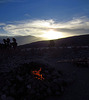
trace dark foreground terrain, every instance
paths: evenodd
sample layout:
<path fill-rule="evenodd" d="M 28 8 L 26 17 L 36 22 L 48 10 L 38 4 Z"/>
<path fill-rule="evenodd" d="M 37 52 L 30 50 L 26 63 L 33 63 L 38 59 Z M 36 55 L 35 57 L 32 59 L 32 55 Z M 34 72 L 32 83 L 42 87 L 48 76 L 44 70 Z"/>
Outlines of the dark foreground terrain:
<path fill-rule="evenodd" d="M 0 53 L 0 100 L 34 100 L 43 100 L 41 99 L 50 100 L 89 100 L 89 47 L 85 47 L 83 48 L 79 47 L 75 48 L 67 47 L 54 47 L 48 48 L 50 47 L 47 47 L 43 48 L 28 48 L 22 49 L 18 48 L 15 50 L 1 50 Z M 36 78 L 36 76 L 32 74 L 32 71 L 39 71 L 39 69 L 42 76 L 44 78 L 40 79 Z M 42 69 L 42 73 L 40 69 L 40 67 Z M 34 62 L 33 63 L 33 64 L 30 63 Z M 37 67 L 36 68 L 36 69 L 33 68 Z"/>

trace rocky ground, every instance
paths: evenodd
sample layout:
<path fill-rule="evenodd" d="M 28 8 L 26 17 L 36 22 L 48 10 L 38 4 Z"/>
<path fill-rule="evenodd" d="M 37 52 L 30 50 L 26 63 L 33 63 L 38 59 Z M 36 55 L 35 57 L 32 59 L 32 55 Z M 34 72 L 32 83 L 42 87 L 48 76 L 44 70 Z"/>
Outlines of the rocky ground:
<path fill-rule="evenodd" d="M 59 100 L 60 97 L 60 100 L 89 100 L 89 95 L 88 97 L 89 89 L 89 78 L 88 80 L 89 72 L 89 66 L 85 67 L 85 65 L 81 66 L 77 66 L 77 64 L 74 64 L 72 61 L 76 59 L 83 59 L 87 57 L 88 59 L 89 55 L 89 50 L 82 50 L 74 51 L 71 49 L 63 49 L 61 50 L 57 49 L 45 50 L 47 49 L 37 50 L 23 51 L 18 49 L 14 51 L 13 50 L 3 51 L 0 52 L 1 57 L 0 58 L 1 62 L 0 63 L 0 97 L 1 99 L 0 100 L 29 100 L 29 98 L 33 100 L 33 99 L 37 100 L 41 99 L 42 100 L 43 98 L 46 100 Z M 43 71 L 42 73 L 45 78 L 44 80 L 39 80 L 33 77 L 35 76 L 31 74 L 29 70 L 32 70 L 30 65 L 31 62 L 44 64 L 41 66 L 45 66 L 47 67 L 42 67 Z M 24 64 L 28 64 L 24 66 L 23 67 Z M 25 67 L 29 65 L 30 67 Z"/>

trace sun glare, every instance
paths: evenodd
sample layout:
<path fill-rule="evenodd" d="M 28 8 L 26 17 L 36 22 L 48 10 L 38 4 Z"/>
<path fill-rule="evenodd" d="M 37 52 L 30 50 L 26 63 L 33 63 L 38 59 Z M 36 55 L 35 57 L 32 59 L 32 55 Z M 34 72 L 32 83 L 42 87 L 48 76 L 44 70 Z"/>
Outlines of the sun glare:
<path fill-rule="evenodd" d="M 41 36 L 47 39 L 56 39 L 64 37 L 63 36 L 61 32 L 57 32 L 53 30 L 48 30 L 50 31 L 47 31 Z"/>

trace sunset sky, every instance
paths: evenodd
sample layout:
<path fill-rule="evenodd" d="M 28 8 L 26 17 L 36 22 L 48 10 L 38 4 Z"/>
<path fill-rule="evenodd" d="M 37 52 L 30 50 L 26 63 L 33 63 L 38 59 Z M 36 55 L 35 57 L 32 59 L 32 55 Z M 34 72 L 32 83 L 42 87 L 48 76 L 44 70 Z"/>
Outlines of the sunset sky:
<path fill-rule="evenodd" d="M 28 35 L 44 37 L 49 39 L 53 39 L 65 37 L 77 35 L 82 35 L 89 34 L 89 0 L 0 0 L 0 35 L 3 36 L 8 36 L 21 35 L 23 36 Z"/>

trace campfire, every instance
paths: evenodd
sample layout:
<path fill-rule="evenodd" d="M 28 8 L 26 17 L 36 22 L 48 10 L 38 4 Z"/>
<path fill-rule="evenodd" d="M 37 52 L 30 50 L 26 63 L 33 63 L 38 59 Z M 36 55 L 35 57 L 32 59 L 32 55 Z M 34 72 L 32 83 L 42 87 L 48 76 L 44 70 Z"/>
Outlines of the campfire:
<path fill-rule="evenodd" d="M 37 71 L 38 70 L 32 71 L 32 74 L 36 76 L 35 78 L 39 79 L 40 80 L 44 80 L 44 79 L 41 73 L 40 73 L 42 69 L 41 68 Z"/>
<path fill-rule="evenodd" d="M 32 62 L 28 63 L 25 63 L 22 65 L 15 68 L 8 73 L 7 72 L 3 79 L 3 84 L 0 84 L 2 88 L 1 89 L 2 93 L 6 94 L 5 95 L 5 97 L 9 96 L 13 98 L 15 100 L 42 100 L 47 98 L 48 97 L 53 95 L 54 96 L 61 96 L 64 91 L 65 86 L 69 83 L 64 79 L 63 78 L 63 74 L 59 71 L 61 70 L 56 70 L 56 69 L 51 67 L 50 65 L 42 63 L 36 62 Z M 3 94 L 2 97 L 3 99 Z M 5 100 L 7 99 L 6 97 Z M 9 98 L 8 100 L 10 100 Z M 1 97 L 0 99 L 1 100 Z"/>

